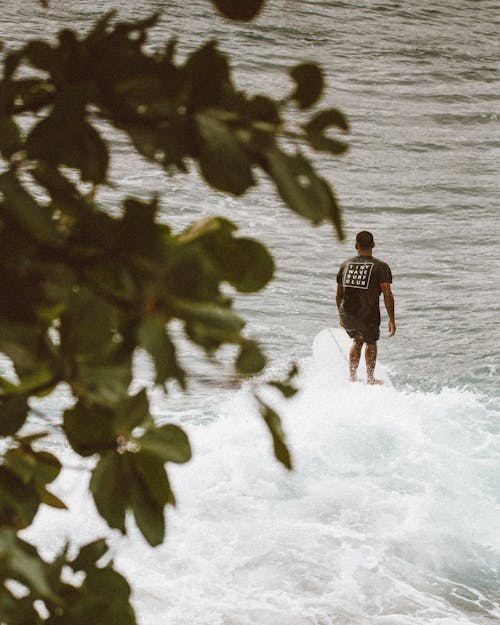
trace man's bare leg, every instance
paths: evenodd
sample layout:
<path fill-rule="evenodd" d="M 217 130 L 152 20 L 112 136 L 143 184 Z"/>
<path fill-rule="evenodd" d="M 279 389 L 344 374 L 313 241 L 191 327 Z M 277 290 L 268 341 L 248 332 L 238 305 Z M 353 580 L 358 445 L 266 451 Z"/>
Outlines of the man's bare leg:
<path fill-rule="evenodd" d="M 371 385 L 379 384 L 383 384 L 383 380 L 377 379 L 374 376 L 374 372 L 376 363 L 377 355 L 377 342 L 371 344 L 367 344 L 365 350 L 365 355 L 367 375 L 367 383 Z"/>
<path fill-rule="evenodd" d="M 358 380 L 357 375 L 357 371 L 361 355 L 361 352 L 363 343 L 358 341 L 354 338 L 350 351 L 350 358 L 349 362 L 350 380 L 351 382 L 355 382 Z"/>

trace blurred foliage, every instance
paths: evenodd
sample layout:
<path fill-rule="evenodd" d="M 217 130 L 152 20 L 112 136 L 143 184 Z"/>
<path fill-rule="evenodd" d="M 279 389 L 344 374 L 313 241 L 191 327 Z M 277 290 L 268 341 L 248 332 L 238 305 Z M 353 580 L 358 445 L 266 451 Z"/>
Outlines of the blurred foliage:
<path fill-rule="evenodd" d="M 158 545 L 165 537 L 165 506 L 176 504 L 165 467 L 169 462 L 184 463 L 192 457 L 188 437 L 177 425 L 154 422 L 145 389 L 131 395 L 133 356 L 139 348 L 149 353 L 155 368 L 155 384 L 165 389 L 173 381 L 185 389 L 190 376 L 179 360 L 171 322 L 180 323 L 187 337 L 211 356 L 225 344 L 236 345 L 235 374 L 239 379 L 261 373 L 267 362 L 257 342 L 244 334 L 244 320 L 235 312 L 229 292 L 254 293 L 264 288 L 273 277 L 274 261 L 268 250 L 257 240 L 238 236 L 235 223 L 220 217 L 203 218 L 179 234 L 158 220 L 159 199 L 152 189 L 149 201 L 123 196 L 112 215 L 96 202 L 96 190 L 108 183 L 112 144 L 104 137 L 108 127 L 125 134 L 140 156 L 168 173 L 185 172 L 194 165 L 210 187 L 239 197 L 256 184 L 258 170 L 271 180 L 285 205 L 312 223 L 331 222 L 342 239 L 340 207 L 327 181 L 316 173 L 305 151 L 321 151 L 336 155 L 346 151 L 347 144 L 326 132 L 349 130 L 345 116 L 335 109 L 313 111 L 324 90 L 323 73 L 315 64 L 303 63 L 290 69 L 290 93 L 277 100 L 261 95 L 248 96 L 234 85 L 228 60 L 213 40 L 196 49 L 182 62 L 175 62 L 175 40 L 154 51 L 146 46 L 148 31 L 158 22 L 157 14 L 139 22 L 116 22 L 109 13 L 86 35 L 63 29 L 54 41 L 30 40 L 20 49 L 5 53 L 0 93 L 0 353 L 14 375 L 0 377 L 0 435 L 3 441 L 0 468 L 0 616 L 2 625 L 135 624 L 128 583 L 113 568 L 104 540 L 84 546 L 76 557 L 68 560 L 68 547 L 50 563 L 17 534 L 31 524 L 41 504 L 63 509 L 67 506 L 47 488 L 61 472 L 61 460 L 44 449 L 45 432 L 35 432 L 29 400 L 52 393 L 64 382 L 71 390 L 75 403 L 63 413 L 61 432 L 75 453 L 94 462 L 89 488 L 98 512 L 110 526 L 126 534 L 127 520 L 131 516 L 149 544 Z M 292 465 L 278 413 L 256 394 L 257 405 L 270 432 L 277 459 L 289 469 Z M 217 10 L 230 19 L 249 20 L 258 13 L 264 0 L 212 0 Z M 294 395 L 293 369 L 286 379 L 268 383 L 285 397 Z"/>

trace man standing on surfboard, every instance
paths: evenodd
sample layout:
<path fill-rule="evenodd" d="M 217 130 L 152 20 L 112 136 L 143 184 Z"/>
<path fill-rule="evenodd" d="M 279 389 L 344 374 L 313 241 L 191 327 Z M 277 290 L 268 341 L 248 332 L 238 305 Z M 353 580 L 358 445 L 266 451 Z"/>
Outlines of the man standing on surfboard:
<path fill-rule="evenodd" d="M 380 318 L 379 297 L 382 292 L 389 319 L 389 336 L 394 336 L 396 329 L 394 311 L 394 298 L 391 290 L 392 274 L 389 265 L 371 256 L 375 244 L 373 236 L 368 230 L 357 233 L 355 247 L 359 254 L 342 263 L 337 275 L 337 286 L 336 301 L 342 326 L 353 340 L 350 352 L 350 381 L 357 381 L 357 371 L 361 355 L 362 345 L 366 344 L 365 355 L 368 384 L 382 384 L 383 382 L 374 377 L 374 373 L 377 355 L 377 341 L 380 335 Z"/>

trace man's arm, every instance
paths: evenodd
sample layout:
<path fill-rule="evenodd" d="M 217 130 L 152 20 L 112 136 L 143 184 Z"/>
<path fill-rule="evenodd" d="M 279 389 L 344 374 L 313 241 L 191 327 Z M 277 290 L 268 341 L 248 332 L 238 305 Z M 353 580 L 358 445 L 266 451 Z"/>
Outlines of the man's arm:
<path fill-rule="evenodd" d="M 340 306 L 343 298 L 344 292 L 343 284 L 341 283 L 337 283 L 336 300 L 337 307 L 340 314 Z M 339 313 L 339 319 L 341 327 L 342 325 L 342 321 Z"/>
<path fill-rule="evenodd" d="M 389 318 L 388 329 L 389 327 L 389 336 L 393 336 L 396 330 L 395 317 L 394 302 L 394 298 L 392 293 L 391 286 L 389 282 L 380 283 L 380 288 L 383 294 L 384 302 Z"/>

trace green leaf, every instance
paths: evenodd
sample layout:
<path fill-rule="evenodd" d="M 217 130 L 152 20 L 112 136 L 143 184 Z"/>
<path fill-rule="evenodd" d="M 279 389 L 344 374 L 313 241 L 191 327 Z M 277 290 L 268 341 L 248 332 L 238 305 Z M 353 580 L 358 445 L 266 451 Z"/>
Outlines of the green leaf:
<path fill-rule="evenodd" d="M 325 136 L 324 132 L 327 128 L 336 127 L 346 132 L 350 129 L 347 120 L 343 114 L 336 109 L 330 109 L 321 112 L 314 116 L 304 127 L 310 144 L 315 150 L 327 152 L 334 155 L 342 154 L 348 150 L 348 145 L 344 142 Z"/>
<path fill-rule="evenodd" d="M 282 123 L 282 121 L 277 103 L 270 98 L 261 95 L 257 95 L 246 101 L 244 108 L 245 113 L 250 116 L 252 120 L 256 120 L 266 122 L 270 124 L 278 125 Z"/>
<path fill-rule="evenodd" d="M 127 198 L 123 203 L 125 214 L 117 225 L 118 231 L 118 238 L 117 245 L 122 249 L 127 250 L 130 255 L 138 255 L 146 259 L 156 262 L 162 262 L 166 251 L 165 238 L 165 227 L 159 225 L 156 221 L 158 209 L 158 200 L 155 196 L 151 202 L 143 202 L 133 198 Z"/>
<path fill-rule="evenodd" d="M 296 88 L 290 98 L 296 101 L 300 109 L 307 109 L 316 103 L 321 96 L 324 85 L 323 74 L 319 66 L 313 63 L 303 63 L 293 67 L 289 73 L 296 83 Z"/>
<path fill-rule="evenodd" d="M 292 463 L 289 451 L 286 445 L 284 434 L 281 427 L 281 421 L 279 415 L 269 406 L 257 398 L 260 404 L 260 411 L 269 430 L 272 436 L 275 457 L 288 469 L 292 470 Z"/>
<path fill-rule="evenodd" d="M 193 52 L 188 58 L 182 71 L 183 87 L 184 98 L 189 112 L 202 110 L 220 106 L 227 92 L 233 90 L 230 80 L 229 66 L 225 56 L 218 51 L 214 41 L 210 41 Z"/>
<path fill-rule="evenodd" d="M 21 135 L 17 124 L 9 117 L 1 115 L 0 118 L 0 152 L 5 159 L 9 159 L 13 154 L 21 149 L 22 143 Z"/>
<path fill-rule="evenodd" d="M 61 341 L 63 350 L 74 351 L 84 356 L 86 360 L 94 358 L 100 360 L 107 356 L 112 348 L 111 340 L 118 324 L 118 310 L 103 298 L 95 295 L 88 289 L 82 288 L 73 294 L 69 305 L 61 317 Z"/>
<path fill-rule="evenodd" d="M 134 396 L 128 397 L 121 401 L 116 407 L 115 424 L 115 431 L 116 435 L 128 436 L 132 432 L 134 428 L 144 424 L 146 422 L 151 420 L 149 409 L 149 404 L 146 391 L 143 389 Z"/>
<path fill-rule="evenodd" d="M 197 321 L 201 324 L 215 330 L 220 330 L 220 336 L 227 336 L 228 340 L 238 337 L 240 330 L 245 326 L 244 321 L 229 308 L 210 303 L 192 301 L 176 298 L 171 302 L 176 315 L 189 321 Z"/>
<path fill-rule="evenodd" d="M 74 571 L 86 570 L 93 566 L 97 561 L 107 553 L 108 549 L 106 541 L 104 539 L 100 539 L 85 545 L 81 548 L 77 557 L 70 563 Z"/>
<path fill-rule="evenodd" d="M 5 55 L 4 60 L 4 77 L 6 80 L 11 79 L 21 63 L 23 58 L 23 53 L 20 51 L 15 51 Z"/>
<path fill-rule="evenodd" d="M 55 88 L 49 81 L 35 78 L 28 78 L 14 81 L 11 86 L 12 92 L 11 96 L 12 100 L 11 110 L 16 113 L 23 111 L 37 112 L 42 108 L 51 104 L 54 100 Z"/>
<path fill-rule="evenodd" d="M 138 441 L 141 451 L 154 456 L 163 462 L 169 461 L 179 463 L 184 463 L 190 460 L 191 456 L 191 450 L 188 438 L 182 429 L 172 424 L 167 424 L 154 429 L 149 429 L 145 433 Z"/>
<path fill-rule="evenodd" d="M 165 534 L 164 506 L 152 495 L 150 488 L 149 482 L 145 477 L 143 473 L 138 471 L 135 465 L 136 458 L 133 463 L 130 458 L 130 476 L 129 491 L 130 503 L 138 527 L 147 541 L 152 546 L 157 546 L 163 542 Z M 164 473 L 163 465 L 159 464 L 159 466 Z"/>
<path fill-rule="evenodd" d="M 250 156 L 245 151 L 235 135 L 225 123 L 205 113 L 197 113 L 196 118 L 199 135 L 198 155 L 201 172 L 207 182 L 216 189 L 237 195 L 241 195 L 251 186 L 255 184 L 251 168 L 252 162 Z"/>
<path fill-rule="evenodd" d="M 34 67 L 48 72 L 52 72 L 58 60 L 58 56 L 57 53 L 47 42 L 39 40 L 31 40 L 25 47 L 23 51 L 25 56 Z"/>
<path fill-rule="evenodd" d="M 40 502 L 38 494 L 34 485 L 25 483 L 12 471 L 4 466 L 0 466 L 0 523 L 6 525 L 10 525 L 16 528 L 23 528 L 29 525 L 32 521 L 38 509 Z"/>
<path fill-rule="evenodd" d="M 254 374 L 260 372 L 265 367 L 266 359 L 264 355 L 263 355 L 257 342 L 252 340 L 246 340 L 242 346 L 236 362 L 236 366 L 239 372 L 243 374 Z"/>
<path fill-rule="evenodd" d="M 35 596 L 45 598 L 58 604 L 61 603 L 60 599 L 55 593 L 50 586 L 50 568 L 44 561 L 40 559 L 32 546 L 19 539 L 12 530 L 4 528 L 0 528 L 0 561 L 7 563 L 9 573 L 9 577 L 16 579 L 20 581 L 30 588 Z"/>
<path fill-rule="evenodd" d="M 10 436 L 16 433 L 23 425 L 27 417 L 29 409 L 28 403 L 25 396 L 21 396 L 9 399 L 0 400 L 0 436 Z"/>
<path fill-rule="evenodd" d="M 69 442 L 75 451 L 83 456 L 90 456 L 96 453 L 111 449 L 115 449 L 117 444 L 116 437 L 114 416 L 111 410 L 98 405 L 88 406 L 80 400 L 74 407 L 67 409 L 64 413 L 64 419 L 63 428 Z"/>
<path fill-rule="evenodd" d="M 88 572 L 85 580 L 83 589 L 95 597 L 104 599 L 106 604 L 127 604 L 129 599 L 131 590 L 129 585 L 125 578 L 116 571 L 115 571 L 108 566 L 103 568 L 91 568 Z M 90 622 L 96 623 L 96 614 Z M 108 625 L 110 622 L 107 618 L 104 622 Z M 116 625 L 122 625 L 117 620 Z M 99 617 L 97 622 L 102 621 Z"/>
<path fill-rule="evenodd" d="M 212 250 L 218 261 L 223 266 L 225 279 L 241 293 L 251 293 L 256 292 L 264 288 L 272 278 L 274 274 L 275 267 L 273 258 L 264 245 L 257 241 L 247 238 L 237 238 L 229 240 L 217 242 Z"/>
<path fill-rule="evenodd" d="M 183 245 L 214 234 L 228 236 L 237 230 L 237 226 L 230 221 L 224 218 L 210 216 L 197 221 L 191 224 L 187 229 L 177 236 L 177 241 Z"/>
<path fill-rule="evenodd" d="M 123 126 L 137 151 L 147 158 L 160 165 L 168 171 L 172 166 L 183 172 L 188 172 L 184 159 L 190 154 L 191 128 L 185 119 L 174 115 L 170 115 L 168 128 L 159 128 L 157 123 L 128 123 Z"/>
<path fill-rule="evenodd" d="M 279 381 L 272 381 L 267 384 L 278 389 L 282 394 L 286 398 L 290 398 L 294 396 L 298 391 L 298 389 L 289 384 L 284 383 Z"/>
<path fill-rule="evenodd" d="M 108 406 L 113 406 L 125 396 L 132 380 L 132 366 L 130 354 L 117 354 L 116 358 L 105 358 L 101 356 L 100 363 L 97 359 L 81 363 L 78 368 L 78 378 L 71 379 L 71 387 L 76 395 L 91 403 L 97 403 Z"/>
<path fill-rule="evenodd" d="M 179 366 L 177 362 L 175 346 L 166 332 L 165 324 L 161 321 L 163 320 L 150 316 L 143 319 L 138 329 L 138 341 L 150 354 L 154 362 L 156 371 L 155 384 L 162 385 L 170 379 L 177 379 L 183 388 L 185 387 L 185 372 Z"/>
<path fill-rule="evenodd" d="M 50 211 L 44 206 L 36 202 L 22 186 L 13 172 L 8 172 L 0 175 L 0 189 L 6 200 L 4 207 L 8 212 L 10 216 L 23 231 L 31 238 L 38 242 L 60 246 L 60 238 L 55 228 Z"/>
<path fill-rule="evenodd" d="M 37 487 L 37 491 L 40 498 L 40 501 L 46 505 L 57 509 L 64 510 L 68 509 L 65 503 L 50 491 L 43 487 L 38 485 Z"/>
<path fill-rule="evenodd" d="M 237 21 L 249 21 L 256 17 L 262 8 L 266 0 L 211 0 L 212 3 L 223 16 L 229 19 Z"/>
<path fill-rule="evenodd" d="M 269 174 L 276 184 L 279 194 L 287 205 L 298 214 L 307 218 L 315 224 L 321 223 L 325 218 L 330 219 L 332 214 L 332 196 L 327 184 L 317 175 L 308 161 L 299 153 L 291 156 L 276 149 L 266 153 L 266 161 Z"/>
<path fill-rule="evenodd" d="M 100 135 L 92 126 L 74 114 L 70 117 L 64 117 L 62 113 L 53 113 L 38 123 L 29 134 L 26 141 L 28 156 L 54 166 L 64 165 L 80 170 L 82 180 L 98 184 L 104 182 L 107 172 L 109 158 L 107 147 Z"/>
<path fill-rule="evenodd" d="M 3 622 L 9 625 L 45 625 L 40 617 L 33 604 L 33 597 L 29 595 L 22 598 L 12 595 L 7 588 L 3 588 L 0 597 L 0 614 L 2 614 Z"/>
<path fill-rule="evenodd" d="M 147 452 L 140 451 L 133 456 L 134 467 L 137 473 L 143 481 L 153 500 L 163 507 L 168 504 L 174 505 L 175 501 L 164 466 L 164 461 Z"/>
<path fill-rule="evenodd" d="M 129 477 L 124 465 L 124 459 L 128 454 L 121 455 L 114 451 L 108 451 L 101 458 L 94 470 L 90 482 L 90 490 L 93 496 L 98 512 L 107 522 L 110 527 L 118 529 L 124 534 L 126 533 L 125 526 L 125 513 L 129 501 L 127 491 L 130 486 L 128 482 Z"/>
<path fill-rule="evenodd" d="M 35 482 L 40 485 L 44 485 L 53 481 L 58 475 L 61 469 L 61 463 L 53 454 L 43 451 L 38 452 L 33 450 L 24 444 L 19 448 L 11 449 L 6 452 L 4 456 L 5 465 L 18 475 L 22 479 L 24 483 Z"/>

